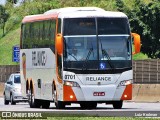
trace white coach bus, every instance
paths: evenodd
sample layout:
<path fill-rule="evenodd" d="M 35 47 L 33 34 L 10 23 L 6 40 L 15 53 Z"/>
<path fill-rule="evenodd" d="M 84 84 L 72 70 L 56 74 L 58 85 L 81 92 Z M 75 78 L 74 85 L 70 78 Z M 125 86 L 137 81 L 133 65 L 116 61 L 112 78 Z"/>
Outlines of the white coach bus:
<path fill-rule="evenodd" d="M 106 11 L 100 8 L 92 7 L 72 7 L 70 8 L 63 8 L 51 10 L 48 11 L 43 14 L 26 16 L 22 21 L 20 47 L 20 69 L 22 85 L 22 92 L 24 96 L 28 97 L 30 106 L 32 108 L 38 108 L 41 106 L 44 108 L 49 108 L 51 102 L 55 102 L 56 108 L 61 109 L 72 103 L 78 103 L 84 109 L 92 109 L 97 107 L 97 103 L 113 104 L 114 109 L 122 109 L 123 101 L 132 99 L 132 83 L 133 79 L 132 60 L 132 54 L 140 53 L 140 36 L 135 33 L 131 33 L 127 16 L 121 12 L 116 12 Z M 134 52 L 132 52 L 132 41 L 134 44 Z"/>

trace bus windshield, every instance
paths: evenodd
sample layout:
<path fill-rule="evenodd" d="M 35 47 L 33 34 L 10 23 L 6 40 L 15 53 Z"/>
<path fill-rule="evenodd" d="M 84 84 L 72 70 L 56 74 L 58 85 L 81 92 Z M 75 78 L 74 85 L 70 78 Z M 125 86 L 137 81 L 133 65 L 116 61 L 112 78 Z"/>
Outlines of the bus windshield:
<path fill-rule="evenodd" d="M 88 70 L 91 69 L 100 69 L 104 70 L 109 69 L 115 69 L 130 68 L 131 66 L 131 40 L 128 22 L 126 18 L 71 18 L 69 19 L 64 19 L 64 32 L 63 30 L 64 38 L 64 65 L 63 65 L 65 69 L 84 69 L 84 68 Z"/>

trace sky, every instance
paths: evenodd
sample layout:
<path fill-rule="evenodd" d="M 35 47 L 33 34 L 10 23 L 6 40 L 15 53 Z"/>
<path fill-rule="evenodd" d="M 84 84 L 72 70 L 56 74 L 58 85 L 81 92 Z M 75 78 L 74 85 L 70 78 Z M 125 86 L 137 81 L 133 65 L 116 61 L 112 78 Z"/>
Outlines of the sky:
<path fill-rule="evenodd" d="M 0 0 L 0 4 L 3 5 L 4 5 L 6 0 Z"/>
<path fill-rule="evenodd" d="M 0 0 L 0 4 L 3 5 L 5 4 L 6 0 Z M 16 1 L 21 2 L 23 0 L 18 0 Z"/>

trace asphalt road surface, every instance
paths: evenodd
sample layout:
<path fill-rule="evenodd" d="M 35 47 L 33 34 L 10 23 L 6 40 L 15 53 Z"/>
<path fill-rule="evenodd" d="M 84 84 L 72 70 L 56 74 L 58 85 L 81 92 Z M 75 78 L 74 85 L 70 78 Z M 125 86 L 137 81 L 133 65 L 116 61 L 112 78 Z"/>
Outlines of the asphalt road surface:
<path fill-rule="evenodd" d="M 124 102 L 123 104 L 123 108 L 121 109 L 113 109 L 113 106 L 111 105 L 107 105 L 103 103 L 104 104 L 98 104 L 96 109 L 88 110 L 83 110 L 81 109 L 79 104 L 73 104 L 70 106 L 66 106 L 66 109 L 62 109 L 60 110 L 56 109 L 55 104 L 53 103 L 50 104 L 50 108 L 49 109 L 35 108 L 30 108 L 28 103 L 24 103 L 22 102 L 15 105 L 10 105 L 12 104 L 6 105 L 4 105 L 4 100 L 2 96 L 0 99 L 0 112 L 10 111 L 15 112 L 13 111 L 24 112 L 46 112 L 57 113 L 61 113 L 66 114 L 64 113 L 77 114 L 84 114 L 100 116 L 104 116 L 108 114 L 113 113 L 113 116 L 116 116 L 118 112 L 119 113 L 125 116 L 127 116 L 130 112 L 131 114 L 131 116 L 139 116 L 139 117 L 145 113 L 151 115 L 152 118 L 154 114 L 154 117 L 160 117 L 160 104 L 159 102 L 155 103 L 146 103 Z"/>

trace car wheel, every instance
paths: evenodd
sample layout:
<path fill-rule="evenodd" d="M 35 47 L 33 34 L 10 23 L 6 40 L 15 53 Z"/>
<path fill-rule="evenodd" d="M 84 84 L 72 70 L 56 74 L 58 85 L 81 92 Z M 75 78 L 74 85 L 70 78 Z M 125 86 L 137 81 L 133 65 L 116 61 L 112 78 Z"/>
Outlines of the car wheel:
<path fill-rule="evenodd" d="M 10 101 L 6 100 L 6 97 L 4 93 L 4 104 L 7 105 L 10 103 L 8 102 Z"/>
<path fill-rule="evenodd" d="M 13 95 L 10 96 L 11 101 L 11 105 L 15 105 L 16 103 L 13 98 Z"/>

